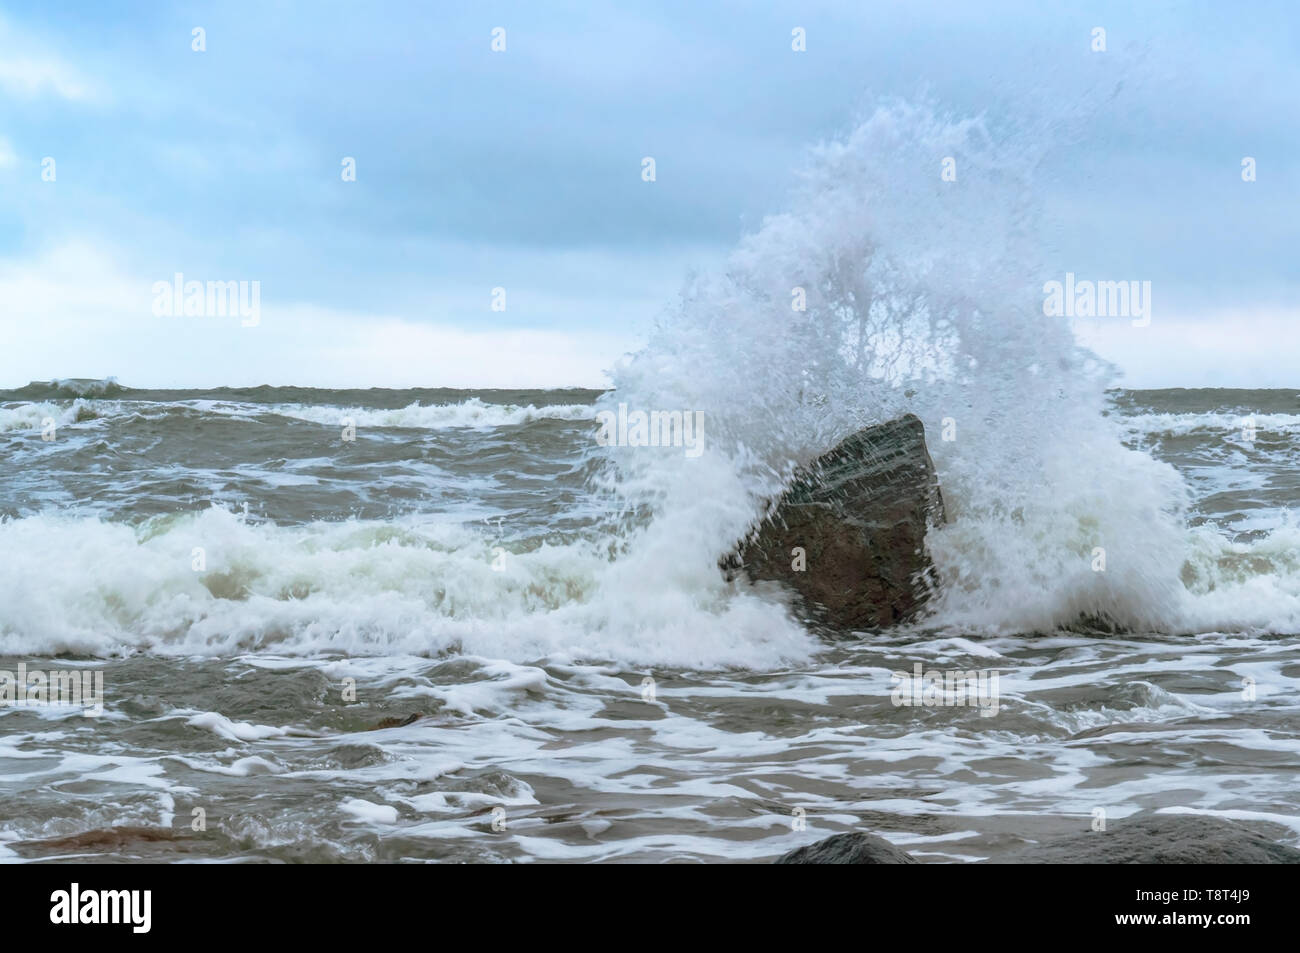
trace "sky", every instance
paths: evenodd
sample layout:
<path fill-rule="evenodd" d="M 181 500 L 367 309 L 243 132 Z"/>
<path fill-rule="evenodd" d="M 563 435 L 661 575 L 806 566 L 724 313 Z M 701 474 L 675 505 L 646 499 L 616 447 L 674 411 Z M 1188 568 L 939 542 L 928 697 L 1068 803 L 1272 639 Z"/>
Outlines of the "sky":
<path fill-rule="evenodd" d="M 1143 328 L 1115 318 L 1074 320 L 1079 339 L 1122 368 L 1129 386 L 1300 386 L 1300 122 L 1300 7 L 1292 3 L 1126 2 L 662 2 L 586 3 L 0 2 L 0 388 L 56 378 L 107 378 L 138 387 L 246 385 L 492 387 L 603 386 L 608 369 L 672 302 L 689 270 L 719 269 L 739 239 L 781 208 L 809 147 L 840 135 L 882 99 L 926 97 L 954 115 L 983 115 L 994 129 L 1032 113 L 1079 117 L 1042 187 L 1052 259 L 1085 278 L 1151 281 L 1152 321 Z M 259 282 L 257 324 L 227 315 L 156 314 L 158 288 L 179 273 L 187 280 Z M 655 181 L 642 179 L 644 156 L 655 157 Z M 1242 179 L 1243 158 L 1254 159 L 1254 181 Z M 1093 50 L 1095 28 L 1105 29 L 1106 50 Z M 344 159 L 355 159 L 355 181 L 344 181 Z M 794 29 L 803 29 L 806 50 L 792 50 Z M 493 50 L 494 29 L 504 29 L 505 50 Z"/>

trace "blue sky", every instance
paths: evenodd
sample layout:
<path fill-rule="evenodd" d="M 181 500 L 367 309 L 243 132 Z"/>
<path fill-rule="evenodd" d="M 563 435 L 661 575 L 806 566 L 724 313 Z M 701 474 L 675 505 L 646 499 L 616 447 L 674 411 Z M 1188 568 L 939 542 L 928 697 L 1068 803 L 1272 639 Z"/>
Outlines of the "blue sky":
<path fill-rule="evenodd" d="M 688 269 L 717 268 L 740 236 L 780 207 L 807 147 L 840 133 L 882 97 L 924 95 L 956 115 L 985 114 L 994 129 L 1030 114 L 1073 116 L 1072 103 L 1098 101 L 1042 181 L 1054 258 L 1082 275 L 1152 281 L 1153 323 L 1140 334 L 1123 322 L 1081 321 L 1080 337 L 1122 366 L 1135 386 L 1294 386 L 1300 383 L 1298 223 L 1300 16 L 1290 4 L 914 2 L 561 4 L 557 3 L 0 3 L 0 301 L 0 387 L 55 377 L 115 377 L 131 385 L 535 386 L 603 383 L 603 371 L 672 299 Z M 155 317 L 150 286 L 179 272 L 195 280 L 259 280 L 262 321 L 253 329 L 219 318 Z M 1241 182 L 1241 157 L 1256 158 L 1258 181 Z M 656 182 L 641 181 L 641 157 L 656 157 Z M 1088 49 L 1095 26 L 1107 29 L 1107 52 Z M 340 180 L 342 157 L 356 158 L 357 181 Z M 792 28 L 806 29 L 807 52 L 791 51 Z M 506 28 L 506 51 L 491 51 L 491 30 Z M 506 311 L 491 310 L 492 288 L 506 288 Z M 56 181 L 42 181 L 42 158 L 56 159 Z M 206 51 L 192 50 L 193 28 L 205 30 Z"/>

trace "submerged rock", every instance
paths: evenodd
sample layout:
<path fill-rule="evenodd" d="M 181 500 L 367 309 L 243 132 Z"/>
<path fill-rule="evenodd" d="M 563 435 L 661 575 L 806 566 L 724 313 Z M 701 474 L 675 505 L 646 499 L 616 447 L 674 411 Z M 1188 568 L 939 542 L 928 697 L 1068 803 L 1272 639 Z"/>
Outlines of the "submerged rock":
<path fill-rule="evenodd" d="M 9 846 L 22 857 L 36 857 L 72 853 L 123 854 L 147 850 L 155 844 L 165 844 L 176 851 L 187 852 L 193 849 L 193 838 L 188 827 L 179 829 L 142 825 L 124 825 L 114 827 L 98 828 L 62 836 L 11 842 Z"/>
<path fill-rule="evenodd" d="M 1053 838 L 992 857 L 982 863 L 1007 864 L 1300 864 L 1300 850 L 1279 844 L 1249 825 L 1210 816 L 1190 814 L 1145 814 L 1111 822 L 1106 831 L 1085 831 Z M 832 836 L 779 857 L 774 863 L 918 863 L 912 856 L 877 836 L 859 832 Z"/>
<path fill-rule="evenodd" d="M 1135 816 L 1109 822 L 1106 831 L 1085 831 L 1026 846 L 990 859 L 989 863 L 1041 864 L 1065 863 L 1093 864 L 1300 864 L 1300 851 L 1277 843 L 1248 826 L 1216 817 L 1188 814 Z"/>
<path fill-rule="evenodd" d="M 909 619 L 922 607 L 934 586 L 934 570 L 924 543 L 927 527 L 944 523 L 944 510 L 936 473 L 925 443 L 923 424 L 911 414 L 855 433 L 803 471 L 735 551 L 721 562 L 729 575 L 741 570 L 751 580 L 774 580 L 787 584 L 800 596 L 814 617 L 838 629 L 882 628 Z"/>
<path fill-rule="evenodd" d="M 777 864 L 914 864 L 919 863 L 912 856 L 879 836 L 857 832 L 836 835 L 787 853 L 776 860 Z"/>
<path fill-rule="evenodd" d="M 383 719 L 373 726 L 361 729 L 363 731 L 375 731 L 407 726 L 422 718 L 424 713 L 415 712 L 403 717 L 391 716 Z"/>

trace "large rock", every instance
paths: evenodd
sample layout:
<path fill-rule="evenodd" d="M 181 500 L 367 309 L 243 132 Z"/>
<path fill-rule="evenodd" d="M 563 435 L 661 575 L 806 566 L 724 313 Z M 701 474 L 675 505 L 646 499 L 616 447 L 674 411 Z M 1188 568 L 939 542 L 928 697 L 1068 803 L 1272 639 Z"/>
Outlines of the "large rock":
<path fill-rule="evenodd" d="M 990 859 L 988 863 L 1033 864 L 1073 863 L 1083 864 L 1300 864 L 1300 851 L 1277 843 L 1245 825 L 1211 816 L 1188 814 L 1154 814 L 1109 821 L 1106 831 L 1085 831 L 1026 846 Z"/>
<path fill-rule="evenodd" d="M 926 526 L 944 523 L 944 511 L 936 474 L 925 443 L 923 425 L 915 415 L 909 415 L 855 433 L 803 471 L 748 536 L 722 563 L 730 575 L 741 569 L 750 580 L 776 580 L 798 592 L 813 617 L 838 629 L 882 628 L 911 618 L 923 604 L 934 586 L 933 567 L 925 547 Z M 801 546 L 806 553 L 806 569 L 798 571 L 792 551 Z"/>
<path fill-rule="evenodd" d="M 776 860 L 777 864 L 914 864 L 919 863 L 912 856 L 878 836 L 859 832 L 835 835 L 789 852 Z"/>

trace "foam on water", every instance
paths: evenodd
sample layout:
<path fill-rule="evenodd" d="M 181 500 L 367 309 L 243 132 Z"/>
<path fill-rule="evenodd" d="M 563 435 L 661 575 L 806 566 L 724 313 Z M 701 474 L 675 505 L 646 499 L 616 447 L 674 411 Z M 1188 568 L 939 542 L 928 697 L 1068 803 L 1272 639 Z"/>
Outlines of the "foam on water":
<path fill-rule="evenodd" d="M 100 418 L 106 411 L 101 404 L 78 398 L 63 406 L 50 402 L 16 403 L 0 407 L 0 433 L 12 431 L 41 431 L 47 418 L 53 420 L 57 428 Z"/>
<path fill-rule="evenodd" d="M 139 650 L 172 655 L 226 655 L 247 651 L 370 654 L 462 652 L 511 659 L 570 656 L 685 666 L 770 666 L 810 656 L 814 643 L 780 606 L 755 594 L 727 596 L 721 579 L 678 578 L 678 589 L 648 590 L 593 544 L 547 546 L 501 556 L 486 536 L 460 525 L 429 520 L 318 522 L 291 528 L 253 522 L 216 507 L 198 514 L 160 519 L 139 528 L 119 523 L 43 515 L 0 523 L 0 653 L 47 654 L 66 651 L 110 655 Z M 203 571 L 192 569 L 195 546 L 205 549 Z"/>
<path fill-rule="evenodd" d="M 593 409 L 587 404 L 522 405 L 489 403 L 477 398 L 446 404 L 424 404 L 414 402 L 402 408 L 386 409 L 303 404 L 258 404 L 204 399 L 173 404 L 144 401 L 89 400 L 79 397 L 69 403 L 59 404 L 50 401 L 12 402 L 0 408 L 0 431 L 40 430 L 43 419 L 52 418 L 60 426 L 96 419 L 136 415 L 155 416 L 176 407 L 188 407 L 205 412 L 239 418 L 250 418 L 270 414 L 337 427 L 346 417 L 357 427 L 436 430 L 446 428 L 490 428 L 521 425 L 544 419 L 579 421 L 592 419 Z"/>
<path fill-rule="evenodd" d="M 1205 432 L 1229 435 L 1242 433 L 1250 423 L 1258 431 L 1293 434 L 1300 431 L 1300 415 L 1289 414 L 1209 413 L 1164 413 L 1160 414 L 1145 414 L 1124 420 L 1125 429 L 1134 434 L 1149 435 L 1172 435 L 1176 436 Z"/>
<path fill-rule="evenodd" d="M 593 411 L 589 404 L 546 405 L 541 407 L 486 403 L 476 397 L 459 403 L 442 405 L 422 405 L 414 403 L 400 409 L 378 410 L 363 408 L 340 408 L 300 405 L 271 406 L 263 411 L 337 427 L 343 418 L 350 418 L 357 427 L 436 429 L 454 427 L 487 428 L 521 425 L 542 419 L 553 419 L 575 421 L 592 419 Z"/>

